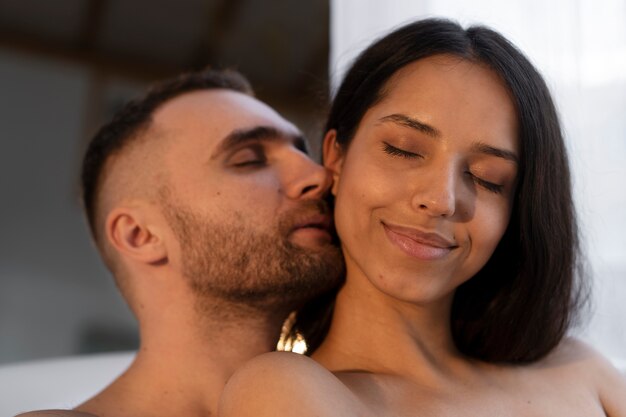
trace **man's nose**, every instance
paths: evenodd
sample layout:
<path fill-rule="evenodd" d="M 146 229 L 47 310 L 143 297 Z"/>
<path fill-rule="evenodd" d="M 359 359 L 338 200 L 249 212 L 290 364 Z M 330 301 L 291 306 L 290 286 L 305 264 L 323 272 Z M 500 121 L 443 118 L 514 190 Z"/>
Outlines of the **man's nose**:
<path fill-rule="evenodd" d="M 290 173 L 285 188 L 287 196 L 294 199 L 315 199 L 323 197 L 329 191 L 332 181 L 332 177 L 329 171 L 321 165 L 312 160 L 308 155 L 300 152 L 296 152 L 292 162 L 289 166 Z"/>

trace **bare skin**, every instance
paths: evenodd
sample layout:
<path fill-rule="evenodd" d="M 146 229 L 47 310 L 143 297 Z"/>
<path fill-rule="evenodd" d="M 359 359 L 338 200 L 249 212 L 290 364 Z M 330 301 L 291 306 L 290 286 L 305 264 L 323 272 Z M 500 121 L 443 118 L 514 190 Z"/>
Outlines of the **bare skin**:
<path fill-rule="evenodd" d="M 282 415 L 294 410 L 301 416 L 363 417 L 398 416 L 463 416 L 468 415 L 513 416 L 599 416 L 620 417 L 624 415 L 624 377 L 599 355 L 577 341 L 567 341 L 548 358 L 532 366 L 518 367 L 498 367 L 479 364 L 455 368 L 453 372 L 444 373 L 434 366 L 427 370 L 417 372 L 407 364 L 399 364 L 398 368 L 375 371 L 370 367 L 357 368 L 353 371 L 330 370 L 320 357 L 312 359 L 280 352 L 261 355 L 236 373 L 224 392 L 219 416 L 259 416 Z M 427 383 L 421 372 L 435 374 L 431 386 Z"/>
<path fill-rule="evenodd" d="M 455 348 L 450 328 L 450 309 L 455 289 L 475 274 L 488 260 L 508 224 L 516 181 L 517 123 L 514 107 L 502 82 L 486 67 L 449 56 L 433 56 L 408 65 L 392 76 L 384 98 L 366 112 L 347 152 L 335 144 L 335 132 L 329 132 L 324 143 L 324 162 L 334 174 L 335 218 L 347 266 L 346 283 L 339 292 L 329 334 L 312 359 L 285 353 L 272 353 L 256 358 L 235 374 L 226 387 L 220 405 L 220 417 L 258 417 L 296 414 L 301 417 L 398 417 L 501 416 L 626 417 L 626 380 L 605 359 L 577 340 L 566 339 L 548 356 L 534 364 L 513 366 L 490 364 L 467 358 Z M 483 152 L 487 147 L 498 152 Z"/>
<path fill-rule="evenodd" d="M 152 130 L 163 136 L 140 144 L 112 162 L 115 168 L 107 185 L 111 193 L 103 202 L 102 222 L 108 254 L 119 262 L 124 293 L 139 322 L 141 345 L 136 358 L 128 370 L 103 391 L 72 411 L 42 411 L 23 414 L 22 417 L 47 416 L 151 417 L 180 415 L 203 417 L 216 415 L 220 395 L 228 379 L 245 362 L 258 355 L 275 349 L 282 322 L 300 296 L 296 292 L 268 295 L 254 303 L 246 304 L 224 294 L 242 290 L 263 291 L 266 286 L 289 287 L 299 279 L 276 269 L 263 273 L 257 267 L 277 267 L 266 258 L 258 266 L 253 255 L 246 258 L 252 269 L 249 275 L 229 264 L 232 253 L 223 253 L 217 260 L 204 252 L 204 243 L 223 247 L 234 239 L 241 251 L 255 251 L 245 245 L 250 235 L 271 236 L 265 245 L 271 246 L 281 239 L 322 259 L 340 265 L 339 250 L 332 246 L 328 226 L 330 215 L 322 209 L 322 199 L 330 187 L 330 174 L 305 154 L 300 132 L 266 105 L 246 95 L 225 89 L 187 93 L 169 101 L 155 112 Z M 149 193 L 164 183 L 168 185 L 167 205 L 161 201 L 162 195 Z M 223 232 L 224 241 L 214 242 L 213 226 L 233 233 Z M 305 287 L 328 286 L 330 281 L 299 283 Z M 200 293 L 188 284 L 193 277 L 202 289 Z M 205 271 L 219 271 L 219 277 L 205 276 Z M 178 220 L 169 218 L 184 211 L 185 216 Z M 233 235 L 243 226 L 243 235 Z M 193 228 L 188 235 L 183 226 Z"/>
<path fill-rule="evenodd" d="M 38 411 L 30 412 L 20 414 L 15 417 L 61 417 L 65 416 L 82 417 L 97 417 L 93 414 L 80 412 L 76 411 L 64 410 L 42 410 Z"/>

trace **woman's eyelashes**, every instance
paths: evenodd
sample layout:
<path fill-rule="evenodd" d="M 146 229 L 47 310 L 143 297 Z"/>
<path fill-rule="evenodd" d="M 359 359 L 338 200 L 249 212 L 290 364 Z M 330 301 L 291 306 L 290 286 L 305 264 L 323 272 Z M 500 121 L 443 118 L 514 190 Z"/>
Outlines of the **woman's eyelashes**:
<path fill-rule="evenodd" d="M 384 152 L 388 154 L 393 156 L 397 156 L 409 159 L 422 158 L 424 157 L 417 153 L 412 152 L 401 149 L 391 145 L 387 142 L 383 142 L 383 148 Z"/>
<path fill-rule="evenodd" d="M 485 180 L 481 178 L 476 176 L 470 172 L 467 172 L 471 180 L 476 184 L 491 192 L 496 194 L 500 194 L 503 192 L 504 186 L 500 184 L 496 184 Z"/>
<path fill-rule="evenodd" d="M 395 157 L 399 157 L 407 159 L 414 159 L 423 158 L 423 155 L 413 152 L 407 151 L 392 145 L 387 142 L 383 141 L 383 151 L 388 154 Z M 472 182 L 492 193 L 499 194 L 503 193 L 504 186 L 500 184 L 496 184 L 492 182 L 483 179 L 468 171 L 466 173 L 469 177 Z"/>

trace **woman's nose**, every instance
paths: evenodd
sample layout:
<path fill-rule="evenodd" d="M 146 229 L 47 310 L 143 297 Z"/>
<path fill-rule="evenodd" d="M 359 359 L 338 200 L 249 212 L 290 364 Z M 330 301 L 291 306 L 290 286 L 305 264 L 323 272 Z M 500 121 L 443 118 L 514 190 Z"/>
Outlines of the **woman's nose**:
<path fill-rule="evenodd" d="M 434 170 L 427 174 L 423 172 L 419 173 L 418 184 L 412 198 L 412 206 L 417 211 L 425 213 L 432 217 L 450 217 L 455 214 L 457 203 L 457 182 L 454 171 L 451 168 Z"/>

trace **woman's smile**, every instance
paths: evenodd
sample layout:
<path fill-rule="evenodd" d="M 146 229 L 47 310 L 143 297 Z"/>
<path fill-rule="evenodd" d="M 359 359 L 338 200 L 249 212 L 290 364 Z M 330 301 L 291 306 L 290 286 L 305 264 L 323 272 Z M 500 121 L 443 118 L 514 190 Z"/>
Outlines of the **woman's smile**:
<path fill-rule="evenodd" d="M 381 224 L 389 241 L 409 256 L 426 261 L 443 259 L 449 255 L 455 249 L 459 247 L 454 241 L 443 236 L 435 232 L 428 232 L 422 231 L 416 228 L 394 225 L 381 220 Z"/>

